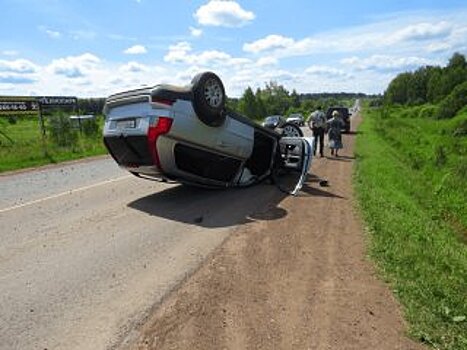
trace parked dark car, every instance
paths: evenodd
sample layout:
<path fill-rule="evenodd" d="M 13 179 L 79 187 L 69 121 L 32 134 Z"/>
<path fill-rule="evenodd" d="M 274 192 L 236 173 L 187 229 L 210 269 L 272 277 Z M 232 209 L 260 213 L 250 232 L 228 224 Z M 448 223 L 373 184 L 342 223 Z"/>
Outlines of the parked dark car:
<path fill-rule="evenodd" d="M 346 133 L 350 132 L 351 127 L 351 123 L 350 119 L 351 113 L 350 113 L 348 108 L 344 107 L 332 107 L 328 108 L 326 113 L 326 117 L 328 120 L 332 118 L 332 114 L 334 111 L 338 111 L 342 117 L 343 120 L 345 125 L 342 129 Z"/>
<path fill-rule="evenodd" d="M 285 118 L 283 116 L 279 115 L 274 115 L 266 117 L 262 125 L 267 128 L 273 129 L 282 127 L 286 122 Z"/>

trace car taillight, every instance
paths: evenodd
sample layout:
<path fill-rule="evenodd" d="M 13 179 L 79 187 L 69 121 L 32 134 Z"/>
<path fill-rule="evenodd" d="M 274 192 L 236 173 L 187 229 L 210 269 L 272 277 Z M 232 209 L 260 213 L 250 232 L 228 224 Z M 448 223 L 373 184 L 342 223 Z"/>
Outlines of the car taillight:
<path fill-rule="evenodd" d="M 173 119 L 166 117 L 157 117 L 157 124 L 153 126 L 150 125 L 148 129 L 148 146 L 154 162 L 160 171 L 162 171 L 162 169 L 156 143 L 159 136 L 165 134 L 167 134 L 170 130 L 172 125 Z"/>

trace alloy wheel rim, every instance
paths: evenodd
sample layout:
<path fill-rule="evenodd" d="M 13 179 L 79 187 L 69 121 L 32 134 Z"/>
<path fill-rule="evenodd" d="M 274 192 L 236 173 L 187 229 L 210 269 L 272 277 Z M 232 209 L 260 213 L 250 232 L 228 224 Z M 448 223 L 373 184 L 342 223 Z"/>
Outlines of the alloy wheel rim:
<path fill-rule="evenodd" d="M 283 135 L 289 137 L 300 137 L 300 135 L 297 129 L 291 126 L 286 126 L 283 130 Z"/>
<path fill-rule="evenodd" d="M 219 107 L 221 105 L 222 101 L 222 91 L 221 87 L 216 80 L 212 79 L 210 79 L 206 82 L 204 92 L 205 99 L 209 106 L 215 108 Z"/>

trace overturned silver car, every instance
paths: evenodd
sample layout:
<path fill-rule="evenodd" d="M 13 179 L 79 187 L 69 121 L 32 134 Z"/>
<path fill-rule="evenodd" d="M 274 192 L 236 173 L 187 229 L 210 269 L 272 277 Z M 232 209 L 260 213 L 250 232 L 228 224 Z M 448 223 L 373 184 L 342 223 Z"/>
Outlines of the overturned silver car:
<path fill-rule="evenodd" d="M 296 182 L 288 192 L 295 195 L 302 186 L 310 166 L 313 140 L 304 137 L 300 128 L 294 124 L 285 124 L 279 129 L 272 130 L 261 126 L 249 119 L 225 107 L 226 97 L 224 87 L 219 77 L 211 72 L 204 72 L 194 77 L 190 85 L 183 87 L 168 85 L 157 85 L 153 87 L 133 90 L 112 95 L 107 98 L 104 110 L 106 117 L 104 132 L 104 142 L 110 154 L 119 165 L 138 177 L 166 181 L 175 181 L 186 184 L 212 188 L 241 187 L 252 185 L 268 178 L 275 179 L 281 174 L 292 172 L 296 174 Z"/>

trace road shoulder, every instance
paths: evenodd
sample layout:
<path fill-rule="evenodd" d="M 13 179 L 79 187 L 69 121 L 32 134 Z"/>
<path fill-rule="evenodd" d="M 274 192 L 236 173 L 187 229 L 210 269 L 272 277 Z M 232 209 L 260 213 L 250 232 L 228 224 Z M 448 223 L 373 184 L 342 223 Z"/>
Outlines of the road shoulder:
<path fill-rule="evenodd" d="M 354 133 L 344 137 L 346 147 L 340 158 L 319 158 L 313 165 L 313 172 L 299 197 L 288 197 L 276 207 L 259 209 L 252 217 L 256 222 L 239 227 L 193 276 L 163 302 L 141 328 L 135 341 L 125 347 L 136 349 L 385 349 L 424 349 L 405 336 L 405 326 L 397 303 L 388 287 L 376 277 L 374 266 L 367 260 L 362 224 L 355 212 L 352 189 L 352 176 Z M 318 178 L 327 178 L 331 187 L 319 187 Z"/>

